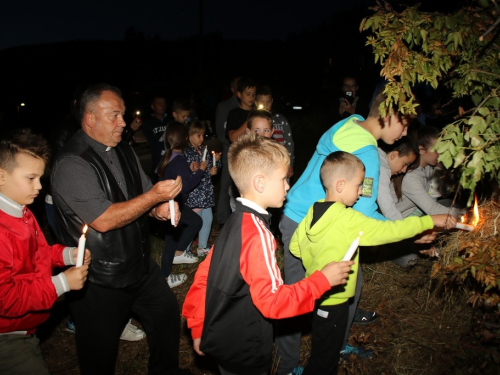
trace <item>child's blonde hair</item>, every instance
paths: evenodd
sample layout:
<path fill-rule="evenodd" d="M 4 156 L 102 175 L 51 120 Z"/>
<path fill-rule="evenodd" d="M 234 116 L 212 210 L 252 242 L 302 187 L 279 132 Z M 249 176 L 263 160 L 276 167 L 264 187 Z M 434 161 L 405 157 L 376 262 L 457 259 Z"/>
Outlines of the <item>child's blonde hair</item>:
<path fill-rule="evenodd" d="M 245 192 L 245 189 L 250 185 L 252 176 L 257 172 L 262 172 L 269 175 L 273 173 L 278 166 L 283 163 L 288 167 L 290 163 L 290 158 L 287 149 L 275 141 L 271 139 L 259 136 L 255 133 L 251 132 L 242 135 L 230 146 L 228 154 L 228 163 L 229 173 L 240 193 Z"/>
<path fill-rule="evenodd" d="M 360 170 L 364 171 L 365 167 L 362 161 L 354 155 L 343 151 L 337 151 L 328 155 L 323 162 L 320 171 L 320 178 L 325 189 L 332 189 L 332 185 L 335 179 L 343 178 L 348 181 L 355 177 L 357 172 Z"/>

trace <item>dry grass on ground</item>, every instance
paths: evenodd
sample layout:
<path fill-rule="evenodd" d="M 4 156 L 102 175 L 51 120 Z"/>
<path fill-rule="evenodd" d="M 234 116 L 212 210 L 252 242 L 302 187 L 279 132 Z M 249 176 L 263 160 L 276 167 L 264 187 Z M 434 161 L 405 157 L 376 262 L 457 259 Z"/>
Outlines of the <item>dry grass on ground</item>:
<path fill-rule="evenodd" d="M 496 374 L 500 372 L 491 360 L 495 348 L 482 347 L 471 333 L 473 311 L 465 303 L 465 297 L 459 294 L 444 299 L 434 294 L 430 279 L 433 261 L 423 259 L 412 269 L 404 270 L 390 262 L 378 262 L 372 253 L 366 252 L 363 266 L 364 284 L 360 305 L 366 309 L 375 309 L 380 315 L 378 322 L 370 325 L 353 327 L 350 338 L 351 344 L 361 344 L 374 351 L 374 359 L 364 361 L 353 355 L 341 364 L 339 374 Z M 62 302 L 56 306 L 52 319 L 41 332 L 44 338 L 42 349 L 51 372 L 55 374 L 79 374 L 75 348 L 74 335 L 65 331 L 65 317 L 67 311 Z M 139 342 L 120 342 L 119 354 L 116 370 L 116 374 L 147 374 L 148 349 L 146 339 Z M 180 367 L 188 368 L 195 374 L 218 374 L 210 360 L 198 358 L 193 352 L 189 332 L 183 319 L 181 328 Z M 188 274 L 188 282 L 174 289 L 180 306 L 196 273 L 196 265 L 174 265 L 174 272 Z M 310 349 L 310 335 L 306 333 L 302 340 L 302 364 L 306 364 Z M 154 239 L 155 256 L 158 260 L 162 245 L 161 239 Z"/>

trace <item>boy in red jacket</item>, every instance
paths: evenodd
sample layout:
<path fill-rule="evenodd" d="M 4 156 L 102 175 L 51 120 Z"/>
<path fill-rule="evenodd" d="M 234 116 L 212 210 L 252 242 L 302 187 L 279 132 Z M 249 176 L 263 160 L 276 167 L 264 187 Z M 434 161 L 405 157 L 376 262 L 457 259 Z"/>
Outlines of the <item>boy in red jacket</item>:
<path fill-rule="evenodd" d="M 75 265 L 77 249 L 58 245 L 49 246 L 34 216 L 26 206 L 34 201 L 41 188 L 40 180 L 49 158 L 49 149 L 47 143 L 39 136 L 34 135 L 28 130 L 12 133 L 0 139 L 0 331 L 0 373 L 4 375 L 26 373 L 49 374 L 38 347 L 39 342 L 34 333 L 37 327 L 48 318 L 51 307 L 60 295 L 71 290 L 77 290 L 82 288 L 86 279 L 90 260 L 90 252 L 86 250 L 84 265 L 80 267 L 71 267 L 56 276 L 52 276 L 52 268 Z"/>
<path fill-rule="evenodd" d="M 346 283 L 352 261 L 329 264 L 309 277 L 293 285 L 284 285 L 275 257 L 276 242 L 269 228 L 270 214 L 265 210 L 269 207 L 281 207 L 288 189 L 287 176 L 290 160 L 287 150 L 276 142 L 253 133 L 249 133 L 239 137 L 230 147 L 228 157 L 230 174 L 242 197 L 237 199 L 237 207 L 222 229 L 212 250 L 198 269 L 194 282 L 185 300 L 182 313 L 186 318 L 194 340 L 194 350 L 201 355 L 208 354 L 216 360 L 222 374 L 267 374 L 271 364 L 273 337 L 271 319 L 280 319 L 307 313 L 313 310 L 315 301 L 333 286 Z"/>

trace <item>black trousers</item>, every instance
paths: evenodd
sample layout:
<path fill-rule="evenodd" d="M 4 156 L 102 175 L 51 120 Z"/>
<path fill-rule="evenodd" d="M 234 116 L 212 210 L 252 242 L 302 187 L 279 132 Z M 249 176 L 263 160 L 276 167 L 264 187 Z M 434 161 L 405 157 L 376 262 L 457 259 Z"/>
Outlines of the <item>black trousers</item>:
<path fill-rule="evenodd" d="M 201 229 L 203 224 L 201 217 L 190 208 L 185 205 L 181 209 L 181 217 L 177 226 L 178 227 L 174 227 L 169 224 L 166 229 L 165 242 L 161 260 L 161 270 L 164 277 L 168 277 L 170 275 L 176 250 L 184 251 Z"/>
<path fill-rule="evenodd" d="M 311 354 L 308 363 L 304 370 L 304 375 L 310 374 L 313 375 L 324 375 L 337 374 L 340 352 L 343 342 L 347 324 L 350 303 L 346 302 L 339 305 L 316 307 L 313 313 Z"/>
<path fill-rule="evenodd" d="M 158 374 L 175 373 L 178 366 L 178 358 L 180 334 L 180 311 L 176 297 L 170 289 L 157 264 L 151 259 L 149 273 L 144 275 L 138 284 L 124 288 L 114 289 L 102 287 L 89 282 L 83 290 L 75 295 L 70 304 L 70 309 L 76 328 L 76 344 L 81 374 L 114 374 L 119 338 L 129 318 L 131 312 L 138 316 L 146 333 L 150 353 L 149 364 L 149 374 Z"/>

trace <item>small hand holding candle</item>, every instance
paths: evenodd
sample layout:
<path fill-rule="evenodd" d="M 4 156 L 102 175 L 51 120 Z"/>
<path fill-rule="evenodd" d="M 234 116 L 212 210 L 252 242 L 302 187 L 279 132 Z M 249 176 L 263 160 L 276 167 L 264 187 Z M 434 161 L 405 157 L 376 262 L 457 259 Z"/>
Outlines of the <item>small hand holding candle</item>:
<path fill-rule="evenodd" d="M 86 237 L 85 235 L 88 228 L 87 224 L 83 228 L 82 234 L 80 238 L 79 237 L 78 248 L 76 263 L 76 267 L 81 267 L 83 264 L 84 257 L 85 251 Z"/>
<path fill-rule="evenodd" d="M 353 256 L 359 245 L 361 236 L 362 236 L 363 232 L 361 231 L 360 230 L 359 235 L 351 244 L 345 255 L 342 260 L 343 261 L 351 260 L 351 259 Z"/>

